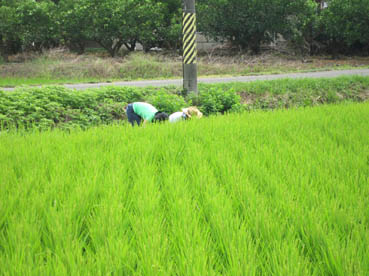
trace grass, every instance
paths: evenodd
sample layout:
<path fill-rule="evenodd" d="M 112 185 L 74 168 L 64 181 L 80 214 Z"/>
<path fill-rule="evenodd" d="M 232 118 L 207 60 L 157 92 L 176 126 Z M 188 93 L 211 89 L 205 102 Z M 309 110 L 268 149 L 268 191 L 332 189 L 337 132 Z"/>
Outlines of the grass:
<path fill-rule="evenodd" d="M 94 52 L 79 56 L 62 49 L 53 49 L 41 55 L 24 54 L 11 57 L 11 64 L 0 64 L 0 87 L 11 87 L 22 85 L 56 84 L 71 83 L 98 82 L 112 81 L 154 79 L 182 78 L 182 57 L 175 53 L 153 53 L 147 54 L 135 53 L 113 58 L 108 57 L 102 52 Z M 334 60 L 323 57 L 312 57 L 310 61 L 303 63 L 299 57 L 279 55 L 274 53 L 267 53 L 257 56 L 252 56 L 240 54 L 224 56 L 213 52 L 199 54 L 198 67 L 198 77 L 215 76 L 237 76 L 271 74 L 349 69 L 356 68 L 369 68 L 369 57 L 346 57 L 339 60 Z"/>
<path fill-rule="evenodd" d="M 109 82 L 113 80 L 103 79 L 88 78 L 72 79 L 55 79 L 41 78 L 43 77 L 37 78 L 38 77 L 32 78 L 17 78 L 8 77 L 0 79 L 0 87 L 15 87 L 24 86 L 45 85 L 50 85 L 67 84 L 88 83 Z"/>
<path fill-rule="evenodd" d="M 144 128 L 132 128 L 128 126 L 106 126 L 68 133 L 60 131 L 0 134 L 0 254 L 0 274 L 9 275 L 91 274 L 182 275 L 367 275 L 369 270 L 368 248 L 369 244 L 369 199 L 367 195 L 369 187 L 369 103 L 361 103 L 264 112 L 256 112 L 218 116 L 177 124 L 149 125 Z"/>
<path fill-rule="evenodd" d="M 199 86 L 199 90 L 217 89 L 228 90 L 233 90 L 241 94 L 244 93 L 258 95 L 264 95 L 269 94 L 273 95 L 290 94 L 322 94 L 328 91 L 333 91 L 338 93 L 351 94 L 364 94 L 368 92 L 369 88 L 369 76 L 342 76 L 335 78 L 327 78 L 315 79 L 311 78 L 297 79 L 289 79 L 287 78 L 283 79 L 259 81 L 210 84 L 200 83 Z"/>

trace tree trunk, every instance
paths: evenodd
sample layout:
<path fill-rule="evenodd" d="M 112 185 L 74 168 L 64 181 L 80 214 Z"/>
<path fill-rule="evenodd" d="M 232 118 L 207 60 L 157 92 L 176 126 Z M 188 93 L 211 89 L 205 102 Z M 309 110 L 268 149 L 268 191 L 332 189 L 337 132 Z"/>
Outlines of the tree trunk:
<path fill-rule="evenodd" d="M 122 41 L 118 41 L 114 46 L 113 48 L 112 46 L 113 53 L 114 51 L 114 56 L 111 57 L 113 57 L 118 53 L 123 44 L 123 43 Z"/>
<path fill-rule="evenodd" d="M 5 63 L 8 63 L 9 61 L 8 56 L 9 56 L 6 48 L 1 39 L 1 36 L 0 39 L 0 53 L 2 58 Z"/>
<path fill-rule="evenodd" d="M 77 43 L 78 47 L 77 54 L 80 55 L 84 54 L 85 50 L 85 44 L 83 42 L 79 42 Z"/>
<path fill-rule="evenodd" d="M 125 42 L 124 44 L 129 51 L 134 51 L 136 47 L 136 40 L 132 40 L 128 42 Z"/>
<path fill-rule="evenodd" d="M 107 44 L 106 44 L 102 41 L 98 40 L 100 41 L 95 41 L 106 50 L 108 51 L 108 53 L 112 56 L 110 57 L 114 57 L 115 54 L 112 46 L 113 44 L 112 42 Z"/>
<path fill-rule="evenodd" d="M 256 43 L 255 43 L 250 46 L 250 47 L 253 54 L 255 54 L 255 55 L 260 53 L 260 44 Z"/>
<path fill-rule="evenodd" d="M 7 53 L 2 51 L 1 49 L 1 56 L 4 62 L 7 63 L 9 62 L 9 58 L 7 57 L 9 57 Z"/>

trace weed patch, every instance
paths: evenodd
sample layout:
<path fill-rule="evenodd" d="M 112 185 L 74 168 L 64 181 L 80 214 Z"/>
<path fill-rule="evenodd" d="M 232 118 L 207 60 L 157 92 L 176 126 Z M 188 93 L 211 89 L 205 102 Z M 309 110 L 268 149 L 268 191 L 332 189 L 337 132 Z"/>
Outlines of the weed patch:
<path fill-rule="evenodd" d="M 139 101 L 149 102 L 164 112 L 172 113 L 186 106 L 195 105 L 206 115 L 223 114 L 231 112 L 240 112 L 259 109 L 270 109 L 313 106 L 323 104 L 329 104 L 347 101 L 360 102 L 368 100 L 369 77 L 345 77 L 334 79 L 279 80 L 248 83 L 242 83 L 207 85 L 199 85 L 199 92 L 198 96 L 192 93 L 183 98 L 183 92 L 173 87 L 153 88 L 108 87 L 79 91 L 57 86 L 53 86 L 41 88 L 20 88 L 13 91 L 0 91 L 0 125 L 2 129 L 6 129 L 16 127 L 45 129 L 50 128 L 67 128 L 80 127 L 84 129 L 93 126 L 123 122 L 126 120 L 124 106 L 128 103 Z"/>
<path fill-rule="evenodd" d="M 154 53 L 144 54 L 139 52 L 114 58 L 107 57 L 96 52 L 93 54 L 77 55 L 62 49 L 47 50 L 43 55 L 30 54 L 21 54 L 10 57 L 11 63 L 7 64 L 0 64 L 0 86 L 5 87 L 23 85 L 58 84 L 65 83 L 102 82 L 124 80 L 159 79 L 168 78 L 182 78 L 182 57 L 176 53 Z M 320 71 L 356 68 L 369 68 L 369 59 L 365 57 L 344 58 L 340 60 L 331 60 L 324 57 L 311 57 L 311 63 L 303 63 L 297 57 L 283 56 L 273 53 L 267 53 L 249 56 L 244 54 L 230 55 L 224 55 L 220 53 L 206 52 L 198 55 L 198 72 L 199 76 L 231 75 L 236 76 L 299 72 Z"/>

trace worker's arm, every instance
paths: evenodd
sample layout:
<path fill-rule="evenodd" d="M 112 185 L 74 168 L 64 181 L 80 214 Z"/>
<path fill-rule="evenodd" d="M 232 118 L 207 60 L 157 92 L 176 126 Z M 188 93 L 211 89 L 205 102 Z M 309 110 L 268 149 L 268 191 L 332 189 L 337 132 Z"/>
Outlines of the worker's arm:
<path fill-rule="evenodd" d="M 147 122 L 147 120 L 143 120 L 142 126 L 145 126 Z"/>

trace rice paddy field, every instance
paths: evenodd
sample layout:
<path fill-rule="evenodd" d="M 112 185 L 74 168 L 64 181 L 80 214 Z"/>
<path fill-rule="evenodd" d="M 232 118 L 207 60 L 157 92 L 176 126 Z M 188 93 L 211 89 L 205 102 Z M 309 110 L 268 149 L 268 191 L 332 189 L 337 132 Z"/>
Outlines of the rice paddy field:
<path fill-rule="evenodd" d="M 7 275 L 369 275 L 369 102 L 263 112 L 259 111 L 211 117 L 193 121 L 133 128 L 127 125 L 104 126 L 82 131 L 75 130 L 69 133 L 61 131 L 0 133 L 0 275 Z"/>

